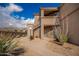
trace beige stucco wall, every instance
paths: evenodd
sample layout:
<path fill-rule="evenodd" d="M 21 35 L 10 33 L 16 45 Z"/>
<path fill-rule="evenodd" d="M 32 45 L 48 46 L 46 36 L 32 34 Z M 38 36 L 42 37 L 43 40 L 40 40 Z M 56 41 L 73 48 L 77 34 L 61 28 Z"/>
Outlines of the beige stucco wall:
<path fill-rule="evenodd" d="M 65 3 L 61 8 L 60 13 L 63 13 L 61 14 L 63 18 L 64 17 L 70 13 L 74 10 L 78 8 L 79 8 L 79 4 L 77 3 L 72 4 L 74 3 Z"/>
<path fill-rule="evenodd" d="M 56 20 L 56 16 L 45 16 L 43 17 L 42 18 L 43 24 L 46 25 L 55 25 Z"/>
<path fill-rule="evenodd" d="M 41 23 L 43 24 L 41 25 L 41 30 L 42 32 L 41 32 L 41 35 L 43 39 L 44 37 L 49 37 L 49 38 L 52 38 L 53 37 L 53 29 L 52 29 L 53 25 L 55 25 L 55 22 L 56 22 L 57 16 L 45 16 L 41 18 Z M 49 28 L 45 28 L 47 25 Z M 50 30 L 51 28 L 52 30 Z M 47 31 L 47 32 L 46 32 Z M 45 32 L 46 32 L 46 33 Z"/>
<path fill-rule="evenodd" d="M 34 23 L 34 27 L 39 25 L 39 15 L 35 15 L 34 18 L 35 19 Z"/>
<path fill-rule="evenodd" d="M 39 15 L 35 15 L 34 18 L 35 19 L 34 26 L 33 35 L 34 33 L 34 38 L 39 38 L 40 36 L 40 29 L 39 24 L 40 26 L 39 22 L 40 22 L 39 16 L 40 17 Z"/>
<path fill-rule="evenodd" d="M 63 32 L 66 34 L 67 33 L 69 38 L 69 42 L 79 45 L 79 4 L 64 4 L 63 7 L 60 10 L 61 11 L 61 14 L 62 16 L 61 17 L 62 17 Z M 67 16 L 68 15 L 68 16 Z M 66 17 L 65 16 L 66 16 Z M 64 17 L 65 17 L 65 18 Z M 64 19 L 63 19 L 64 18 Z"/>
<path fill-rule="evenodd" d="M 53 26 L 44 26 L 44 36 L 49 38 L 53 38 Z"/>
<path fill-rule="evenodd" d="M 79 45 L 79 10 L 77 11 L 71 15 L 70 15 L 69 19 L 72 19 L 70 20 L 69 21 L 69 27 L 68 28 L 70 40 L 69 41 L 71 42 Z"/>
<path fill-rule="evenodd" d="M 40 28 L 38 28 L 34 30 L 34 38 L 39 38 L 40 36 L 39 37 L 40 34 L 40 30 L 39 32 Z"/>

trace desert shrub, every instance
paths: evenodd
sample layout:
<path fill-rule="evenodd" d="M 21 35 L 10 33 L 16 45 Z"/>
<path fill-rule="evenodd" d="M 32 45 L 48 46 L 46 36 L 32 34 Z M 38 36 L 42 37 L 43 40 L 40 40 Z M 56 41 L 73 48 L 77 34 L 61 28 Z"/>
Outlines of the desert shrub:
<path fill-rule="evenodd" d="M 14 49 L 18 46 L 17 43 L 19 41 L 14 40 L 12 35 L 8 34 L 9 35 L 4 35 L 0 36 L 0 53 L 10 53 L 10 51 Z"/>
<path fill-rule="evenodd" d="M 62 44 L 66 43 L 68 40 L 68 39 L 67 35 L 66 35 L 62 33 L 61 35 L 60 33 L 60 39 L 59 39 Z"/>

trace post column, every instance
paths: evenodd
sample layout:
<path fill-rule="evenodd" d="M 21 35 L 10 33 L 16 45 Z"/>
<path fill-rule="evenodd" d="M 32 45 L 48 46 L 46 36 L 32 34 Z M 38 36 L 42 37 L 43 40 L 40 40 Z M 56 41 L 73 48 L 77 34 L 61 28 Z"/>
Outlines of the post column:
<path fill-rule="evenodd" d="M 45 38 L 44 37 L 44 26 L 42 17 L 44 17 L 44 8 L 41 8 L 41 13 L 40 11 L 41 15 L 41 39 Z"/>

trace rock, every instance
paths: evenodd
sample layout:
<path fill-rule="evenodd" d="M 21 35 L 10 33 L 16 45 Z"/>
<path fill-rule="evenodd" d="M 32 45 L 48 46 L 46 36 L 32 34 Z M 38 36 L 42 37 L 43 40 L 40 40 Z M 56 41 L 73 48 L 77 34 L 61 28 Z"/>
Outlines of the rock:
<path fill-rule="evenodd" d="M 21 55 L 19 54 L 24 53 L 24 49 L 22 48 L 18 48 L 14 49 L 11 53 L 11 54 L 16 55 Z"/>

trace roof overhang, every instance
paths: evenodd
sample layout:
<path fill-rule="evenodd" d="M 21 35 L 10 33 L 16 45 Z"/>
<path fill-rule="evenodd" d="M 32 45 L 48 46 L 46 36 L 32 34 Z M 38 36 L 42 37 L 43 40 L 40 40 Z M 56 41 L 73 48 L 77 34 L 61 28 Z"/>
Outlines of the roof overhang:
<path fill-rule="evenodd" d="M 41 10 L 44 10 L 44 15 L 46 16 L 52 14 L 53 14 L 59 11 L 60 10 L 56 7 L 51 7 L 43 8 L 42 6 Z"/>

